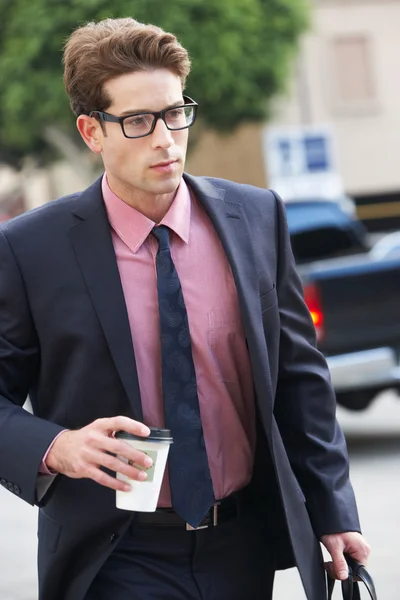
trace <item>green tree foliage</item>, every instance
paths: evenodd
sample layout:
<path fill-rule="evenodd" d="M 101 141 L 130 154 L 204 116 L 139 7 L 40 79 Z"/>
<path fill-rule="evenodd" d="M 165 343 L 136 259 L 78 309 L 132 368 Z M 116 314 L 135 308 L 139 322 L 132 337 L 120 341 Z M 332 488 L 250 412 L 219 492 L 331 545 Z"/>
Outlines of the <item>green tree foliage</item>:
<path fill-rule="evenodd" d="M 186 91 L 201 104 L 200 114 L 204 125 L 219 130 L 230 130 L 245 121 L 267 118 L 269 99 L 282 90 L 299 36 L 307 25 L 307 0 L 0 0 L 0 160 L 16 163 L 23 156 L 30 153 L 45 159 L 51 159 L 54 152 L 46 142 L 45 132 L 48 126 L 55 126 L 70 136 L 76 135 L 74 121 L 63 86 L 61 58 L 63 44 L 70 33 L 80 24 L 108 17 L 132 16 L 140 21 L 154 23 L 176 34 L 183 45 L 189 50 L 193 64 Z"/>

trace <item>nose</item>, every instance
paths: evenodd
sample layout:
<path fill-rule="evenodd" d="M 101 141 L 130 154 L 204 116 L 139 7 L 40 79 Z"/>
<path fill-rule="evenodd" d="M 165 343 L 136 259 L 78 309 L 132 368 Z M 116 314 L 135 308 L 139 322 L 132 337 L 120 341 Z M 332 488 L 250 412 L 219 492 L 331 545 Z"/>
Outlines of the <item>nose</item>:
<path fill-rule="evenodd" d="M 174 143 L 174 139 L 171 131 L 167 127 L 164 121 L 160 118 L 156 122 L 155 128 L 152 134 L 152 142 L 154 147 L 158 147 L 167 148 L 171 147 Z"/>

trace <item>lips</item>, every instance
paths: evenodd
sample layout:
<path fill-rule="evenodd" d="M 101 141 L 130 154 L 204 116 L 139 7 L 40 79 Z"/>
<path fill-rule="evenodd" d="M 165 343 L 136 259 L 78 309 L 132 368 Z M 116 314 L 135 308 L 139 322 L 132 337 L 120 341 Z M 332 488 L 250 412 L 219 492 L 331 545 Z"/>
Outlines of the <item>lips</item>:
<path fill-rule="evenodd" d="M 177 159 L 169 159 L 171 160 L 163 161 L 151 166 L 153 167 L 150 168 L 165 167 L 166 167 L 173 164 L 173 163 L 177 162 Z"/>

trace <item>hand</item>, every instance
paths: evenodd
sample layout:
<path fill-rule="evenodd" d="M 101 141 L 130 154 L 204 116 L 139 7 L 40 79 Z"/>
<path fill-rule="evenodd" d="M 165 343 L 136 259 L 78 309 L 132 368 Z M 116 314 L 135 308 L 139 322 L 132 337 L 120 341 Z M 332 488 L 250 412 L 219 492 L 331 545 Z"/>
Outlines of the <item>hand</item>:
<path fill-rule="evenodd" d="M 115 431 L 124 431 L 136 435 L 147 437 L 150 433 L 149 428 L 143 424 L 123 416 L 99 419 L 79 430 L 63 432 L 56 440 L 50 450 L 46 459 L 46 466 L 52 470 L 72 478 L 89 478 L 106 487 L 116 490 L 129 491 L 131 487 L 127 483 L 120 481 L 104 472 L 100 467 L 105 467 L 113 471 L 124 474 L 130 478 L 142 481 L 147 478 L 146 472 L 127 464 L 116 456 L 112 456 L 108 453 L 119 455 L 132 462 L 148 468 L 152 465 L 151 459 L 144 453 L 133 448 L 122 440 L 113 437 Z"/>
<path fill-rule="evenodd" d="M 345 532 L 336 534 L 322 535 L 321 540 L 322 544 L 326 547 L 332 558 L 332 562 L 325 563 L 326 569 L 332 579 L 346 580 L 348 577 L 348 567 L 344 557 L 344 553 L 348 554 L 357 561 L 366 566 L 371 551 L 370 547 L 362 535 L 357 532 Z"/>

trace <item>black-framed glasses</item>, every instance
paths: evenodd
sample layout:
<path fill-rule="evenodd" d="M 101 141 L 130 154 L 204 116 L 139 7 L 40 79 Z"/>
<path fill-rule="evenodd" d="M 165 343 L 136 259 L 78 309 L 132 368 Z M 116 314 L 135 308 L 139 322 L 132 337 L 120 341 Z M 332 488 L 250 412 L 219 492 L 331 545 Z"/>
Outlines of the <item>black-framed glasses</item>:
<path fill-rule="evenodd" d="M 187 96 L 183 96 L 184 104 L 165 109 L 157 112 L 145 112 L 135 113 L 120 117 L 101 111 L 90 111 L 89 117 L 97 117 L 99 120 L 107 122 L 116 122 L 120 124 L 124 136 L 130 139 L 144 137 L 150 135 L 154 130 L 158 120 L 162 119 L 169 130 L 174 131 L 185 129 L 191 127 L 195 121 L 197 113 L 198 104 L 193 100 Z"/>

